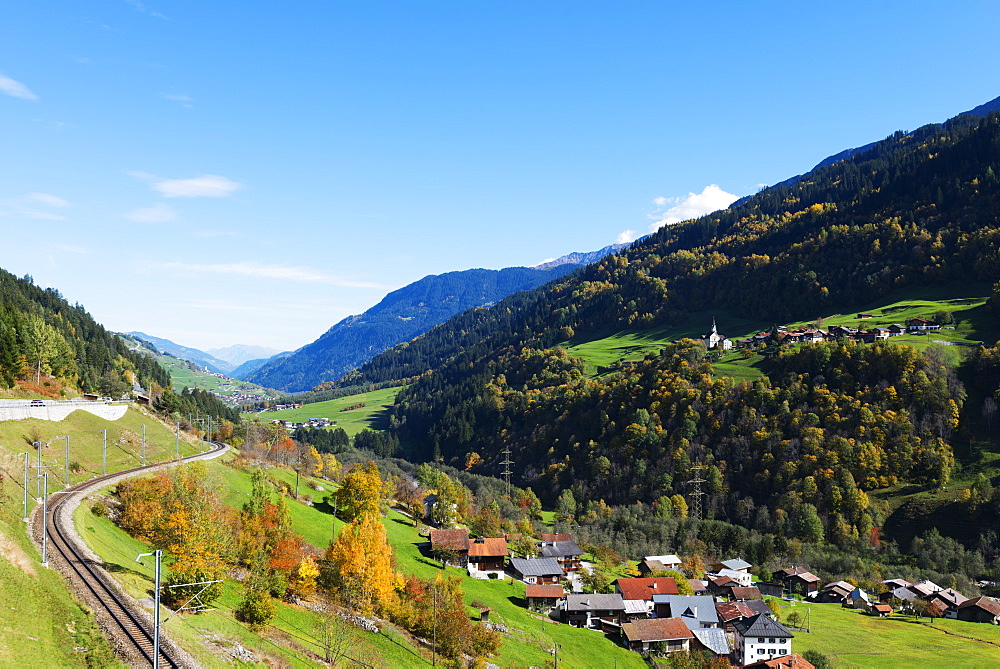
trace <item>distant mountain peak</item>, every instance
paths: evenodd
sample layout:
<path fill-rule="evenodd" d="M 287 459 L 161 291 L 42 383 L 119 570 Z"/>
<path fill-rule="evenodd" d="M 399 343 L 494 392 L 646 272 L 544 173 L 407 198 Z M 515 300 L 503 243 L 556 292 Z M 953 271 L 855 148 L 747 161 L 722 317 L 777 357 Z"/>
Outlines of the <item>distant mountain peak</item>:
<path fill-rule="evenodd" d="M 590 252 L 574 252 L 535 266 L 533 269 L 546 270 L 568 264 L 577 265 L 586 265 L 601 259 L 606 256 L 617 252 L 629 246 L 629 244 L 613 244 L 596 251 Z"/>

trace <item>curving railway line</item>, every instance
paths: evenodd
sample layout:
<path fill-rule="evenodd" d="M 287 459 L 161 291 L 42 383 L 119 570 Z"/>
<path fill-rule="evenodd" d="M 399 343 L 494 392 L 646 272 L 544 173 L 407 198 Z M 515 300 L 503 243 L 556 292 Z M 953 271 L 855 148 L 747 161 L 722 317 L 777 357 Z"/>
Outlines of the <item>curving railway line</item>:
<path fill-rule="evenodd" d="M 93 478 L 68 488 L 48 505 L 47 522 L 50 557 L 57 557 L 59 568 L 78 592 L 91 595 L 89 599 L 104 627 L 116 642 L 116 649 L 134 666 L 145 664 L 167 667 L 181 667 L 190 664 L 177 658 L 169 643 L 165 643 L 162 634 L 158 661 L 154 661 L 153 625 L 144 612 L 137 612 L 134 600 L 123 593 L 81 543 L 72 527 L 72 505 L 67 506 L 72 498 L 81 498 L 90 491 L 118 479 L 176 464 L 177 460 L 131 469 Z M 182 458 L 181 462 L 216 457 L 227 448 L 223 443 L 211 442 L 212 448 L 204 453 Z"/>

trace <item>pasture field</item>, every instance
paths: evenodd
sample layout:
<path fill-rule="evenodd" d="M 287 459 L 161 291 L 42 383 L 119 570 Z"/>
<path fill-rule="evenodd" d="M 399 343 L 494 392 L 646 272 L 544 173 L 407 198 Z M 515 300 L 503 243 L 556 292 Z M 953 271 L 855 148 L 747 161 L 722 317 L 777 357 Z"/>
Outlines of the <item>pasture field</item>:
<path fill-rule="evenodd" d="M 306 404 L 296 409 L 285 409 L 278 411 L 266 411 L 252 415 L 264 420 L 274 420 L 278 419 L 303 422 L 313 418 L 329 418 L 332 424 L 343 428 L 351 437 L 366 428 L 379 430 L 387 427 L 386 411 L 394 402 L 402 387 L 392 387 L 326 401 Z M 349 408 L 360 404 L 365 405 L 355 408 Z"/>

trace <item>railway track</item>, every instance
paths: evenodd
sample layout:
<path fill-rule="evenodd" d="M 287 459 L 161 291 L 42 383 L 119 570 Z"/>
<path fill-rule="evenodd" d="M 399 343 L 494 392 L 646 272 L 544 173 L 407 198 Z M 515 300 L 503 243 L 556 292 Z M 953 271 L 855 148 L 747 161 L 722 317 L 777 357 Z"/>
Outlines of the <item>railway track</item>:
<path fill-rule="evenodd" d="M 118 651 L 134 665 L 148 664 L 174 668 L 185 666 L 171 651 L 169 642 L 165 644 L 162 633 L 158 661 L 154 662 L 153 624 L 144 613 L 137 612 L 134 600 L 123 593 L 96 561 L 88 556 L 89 551 L 79 543 L 72 526 L 70 499 L 82 495 L 106 482 L 165 467 L 165 462 L 92 478 L 68 488 L 48 505 L 48 513 L 45 519 L 49 529 L 50 557 L 58 556 L 63 573 L 79 592 L 90 593 L 92 605 L 97 609 L 107 631 L 114 637 Z M 212 448 L 205 453 L 182 458 L 181 462 L 213 457 L 226 448 L 224 444 L 212 442 Z"/>

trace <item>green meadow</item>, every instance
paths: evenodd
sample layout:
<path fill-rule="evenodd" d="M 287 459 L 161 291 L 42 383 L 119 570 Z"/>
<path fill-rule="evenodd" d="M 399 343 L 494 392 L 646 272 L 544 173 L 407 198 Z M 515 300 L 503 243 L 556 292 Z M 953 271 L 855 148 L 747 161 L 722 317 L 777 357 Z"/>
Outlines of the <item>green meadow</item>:
<path fill-rule="evenodd" d="M 278 411 L 266 411 L 256 414 L 249 414 L 264 420 L 288 420 L 298 422 L 303 422 L 313 418 L 329 418 L 332 425 L 343 428 L 351 437 L 366 428 L 379 430 L 387 427 L 387 408 L 391 406 L 402 387 L 391 387 L 341 398 L 308 404 L 296 409 L 285 409 Z M 365 406 L 351 408 L 361 403 Z"/>
<path fill-rule="evenodd" d="M 856 667 L 886 668 L 912 666 L 971 667 L 991 667 L 1000 662 L 1000 647 L 989 643 L 1000 644 L 1000 629 L 995 626 L 947 619 L 938 619 L 931 622 L 926 617 L 917 622 L 912 616 L 894 616 L 887 618 L 878 618 L 834 604 L 805 604 L 800 602 L 794 607 L 783 601 L 782 618 L 794 610 L 805 618 L 808 609 L 811 633 L 797 632 L 792 645 L 793 652 L 801 653 L 810 649 L 822 652 L 832 659 L 835 667 L 851 668 Z"/>

